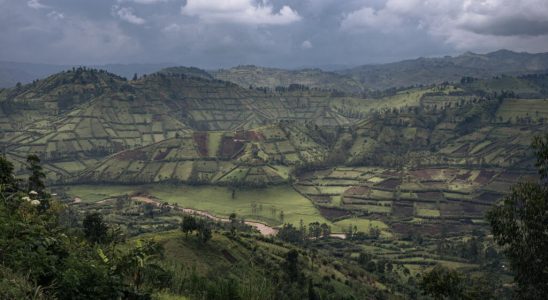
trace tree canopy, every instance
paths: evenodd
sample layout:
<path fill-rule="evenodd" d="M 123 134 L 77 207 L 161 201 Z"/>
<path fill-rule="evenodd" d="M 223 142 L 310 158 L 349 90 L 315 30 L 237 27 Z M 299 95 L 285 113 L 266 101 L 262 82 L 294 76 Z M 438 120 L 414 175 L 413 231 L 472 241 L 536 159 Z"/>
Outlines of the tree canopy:
<path fill-rule="evenodd" d="M 518 286 L 518 299 L 543 299 L 548 293 L 548 186 L 547 182 L 548 176 L 548 134 L 544 137 L 536 137 L 531 145 L 537 157 L 536 165 L 541 179 L 536 182 L 521 182 L 511 188 L 511 192 L 503 201 L 501 205 L 495 207 L 488 213 L 487 218 L 491 225 L 493 234 L 497 243 L 502 246 L 515 274 L 515 280 Z"/>

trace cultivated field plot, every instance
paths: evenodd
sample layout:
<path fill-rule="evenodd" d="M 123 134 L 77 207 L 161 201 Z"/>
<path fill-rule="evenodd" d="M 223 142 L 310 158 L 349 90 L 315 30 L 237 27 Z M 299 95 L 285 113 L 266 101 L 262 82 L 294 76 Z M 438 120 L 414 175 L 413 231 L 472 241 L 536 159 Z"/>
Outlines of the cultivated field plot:
<path fill-rule="evenodd" d="M 518 120 L 515 118 L 529 118 L 534 121 L 538 121 L 541 119 L 546 120 L 548 117 L 548 99 L 505 99 L 502 103 L 500 107 L 497 112 L 497 117 L 502 119 L 504 121 L 508 121 L 508 120 L 516 122 Z"/>
<path fill-rule="evenodd" d="M 322 160 L 327 153 L 325 147 L 315 143 L 306 133 L 306 128 L 296 125 L 282 126 L 265 126 L 252 131 L 246 130 L 206 132 L 195 132 L 168 139 L 149 145 L 119 152 L 92 166 L 80 164 L 59 164 L 57 168 L 67 168 L 67 175 L 70 171 L 79 172 L 78 181 L 87 183 L 94 182 L 125 183 L 177 182 L 188 183 L 202 183 L 226 185 L 240 185 L 259 186 L 280 184 L 288 181 L 290 166 L 300 162 L 316 162 Z"/>
<path fill-rule="evenodd" d="M 295 188 L 313 202 L 327 218 L 334 219 L 333 212 L 337 220 L 345 219 L 352 215 L 362 215 L 376 218 L 388 224 L 400 224 L 408 222 L 420 227 L 422 223 L 415 220 L 428 220 L 424 225 L 452 220 L 454 226 L 461 224 L 470 224 L 482 219 L 487 209 L 507 193 L 507 187 L 532 174 L 521 172 L 509 172 L 502 169 L 428 168 L 405 170 L 407 171 L 381 168 L 335 168 L 328 170 L 314 172 L 295 184 Z M 391 228 L 397 232 L 401 225 Z M 352 181 L 344 183 L 349 178 L 356 178 Z"/>

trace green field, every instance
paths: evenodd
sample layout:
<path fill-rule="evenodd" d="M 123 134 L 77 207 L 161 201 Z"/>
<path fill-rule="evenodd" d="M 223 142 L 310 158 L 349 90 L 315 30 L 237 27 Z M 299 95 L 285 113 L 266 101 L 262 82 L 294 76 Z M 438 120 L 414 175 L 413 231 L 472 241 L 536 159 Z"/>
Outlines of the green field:
<path fill-rule="evenodd" d="M 84 202 L 96 202 L 113 196 L 141 192 L 147 193 L 171 204 L 176 203 L 182 207 L 205 211 L 220 217 L 226 217 L 234 212 L 245 219 L 262 221 L 272 225 L 278 225 L 282 223 L 279 217 L 281 210 L 284 214 L 284 223 L 291 223 L 298 226 L 302 219 L 305 225 L 314 222 L 326 223 L 332 226 L 332 232 L 341 232 L 347 229 L 348 223 L 344 221 L 332 223 L 324 218 L 308 199 L 299 194 L 291 186 L 277 186 L 260 189 L 237 190 L 233 200 L 231 191 L 228 187 L 214 186 L 180 186 L 162 185 L 127 186 L 119 185 L 104 185 L 100 186 L 90 185 L 78 185 L 69 187 L 66 193 L 72 197 L 79 197 Z M 351 222 L 361 231 L 369 231 L 369 225 L 373 224 L 381 229 L 387 227 L 382 222 L 360 219 L 359 222 Z M 256 203 L 258 212 L 252 215 L 252 203 Z"/>
<path fill-rule="evenodd" d="M 505 99 L 497 112 L 497 117 L 502 117 L 504 122 L 510 118 L 514 119 L 516 117 L 530 117 L 535 120 L 548 117 L 548 100 L 544 99 Z"/>

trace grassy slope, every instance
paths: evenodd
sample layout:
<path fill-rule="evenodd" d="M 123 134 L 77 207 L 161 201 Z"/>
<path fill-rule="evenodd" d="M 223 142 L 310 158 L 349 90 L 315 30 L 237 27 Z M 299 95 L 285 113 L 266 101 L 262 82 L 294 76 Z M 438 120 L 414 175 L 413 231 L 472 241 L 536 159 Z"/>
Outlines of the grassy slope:
<path fill-rule="evenodd" d="M 238 278 L 245 284 L 263 285 L 265 281 L 271 280 L 280 274 L 278 269 L 282 266 L 286 254 L 293 246 L 257 240 L 253 237 L 245 237 L 241 236 L 234 238 L 218 233 L 214 233 L 211 240 L 204 244 L 200 242 L 192 236 L 186 237 L 181 231 L 177 230 L 140 236 L 139 238 L 152 238 L 164 245 L 166 263 L 174 270 L 181 270 L 181 272 L 190 272 L 193 268 L 197 274 L 211 278 L 220 277 L 225 278 Z M 331 278 L 327 281 L 332 286 L 339 296 L 352 293 L 350 289 L 344 282 L 348 280 L 353 281 L 361 289 L 372 285 L 371 278 L 364 273 L 354 279 L 349 274 L 356 273 L 358 269 L 332 258 L 328 259 L 320 256 L 313 259 L 300 250 L 299 259 L 301 263 L 302 271 L 315 282 L 325 281 L 325 278 Z M 179 299 L 167 293 L 161 295 L 160 299 Z"/>

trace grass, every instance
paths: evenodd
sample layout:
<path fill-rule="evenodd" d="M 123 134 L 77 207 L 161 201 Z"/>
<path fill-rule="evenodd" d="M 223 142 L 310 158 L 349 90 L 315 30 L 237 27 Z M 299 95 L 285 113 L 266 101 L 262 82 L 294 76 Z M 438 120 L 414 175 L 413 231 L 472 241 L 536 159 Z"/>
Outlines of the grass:
<path fill-rule="evenodd" d="M 374 220 L 359 218 L 351 218 L 349 219 L 345 219 L 334 223 L 334 225 L 342 229 L 343 230 L 347 230 L 349 226 L 356 226 L 359 231 L 363 232 L 368 233 L 371 228 L 377 228 L 381 230 L 381 237 L 390 237 L 391 233 L 387 231 L 389 229 L 388 225 L 383 222 L 378 220 Z"/>
<path fill-rule="evenodd" d="M 152 299 L 157 300 L 187 300 L 190 298 L 183 296 L 177 295 L 173 295 L 168 293 L 161 292 L 163 293 L 158 293 L 155 295 L 154 295 Z"/>
<path fill-rule="evenodd" d="M 548 118 L 548 101 L 544 99 L 505 99 L 497 112 L 497 117 L 502 117 L 504 122 L 510 118 L 514 118 L 518 116 L 522 117 L 529 116 L 535 120 L 541 117 Z"/>
<path fill-rule="evenodd" d="M 423 94 L 430 91 L 429 89 L 413 89 L 404 91 L 392 96 L 379 99 L 371 99 L 351 98 L 335 99 L 330 103 L 332 107 L 341 108 L 352 109 L 352 110 L 364 113 L 370 113 L 371 108 L 372 109 L 378 110 L 396 107 L 414 106 L 418 105 Z"/>
<path fill-rule="evenodd" d="M 131 186 L 113 186 L 103 185 L 99 186 L 91 185 L 75 185 L 73 186 L 68 186 L 66 193 L 73 197 L 77 197 L 81 198 L 83 202 L 95 202 L 103 200 L 112 197 L 120 195 L 128 194 L 139 189 Z"/>
<path fill-rule="evenodd" d="M 319 212 L 308 199 L 299 194 L 290 186 L 278 186 L 260 189 L 237 190 L 233 200 L 231 191 L 228 187 L 212 186 L 180 186 L 159 184 L 157 185 L 131 186 L 85 185 L 72 186 L 68 188 L 67 194 L 73 197 L 78 197 L 87 202 L 96 202 L 113 196 L 126 194 L 137 191 L 145 192 L 170 203 L 176 203 L 180 206 L 206 211 L 221 217 L 226 217 L 234 212 L 239 216 L 248 219 L 254 219 L 267 222 L 271 225 L 280 225 L 279 213 L 284 211 L 284 223 L 299 224 L 301 219 L 307 224 L 317 221 L 321 223 L 327 223 L 332 225 L 329 221 L 322 217 Z M 256 203 L 258 210 L 262 205 L 262 210 L 255 215 L 252 214 L 252 203 Z M 332 231 L 340 231 L 339 226 L 334 226 Z M 273 215 L 272 208 L 276 209 Z"/>
<path fill-rule="evenodd" d="M 208 135 L 208 144 L 207 142 L 208 150 L 208 155 L 211 156 L 215 156 L 217 155 L 221 140 L 222 136 L 223 136 L 224 132 L 209 132 Z"/>
<path fill-rule="evenodd" d="M 429 209 L 421 208 L 417 208 L 417 214 L 418 216 L 431 217 L 439 217 L 440 215 L 440 211 L 436 209 Z"/>

